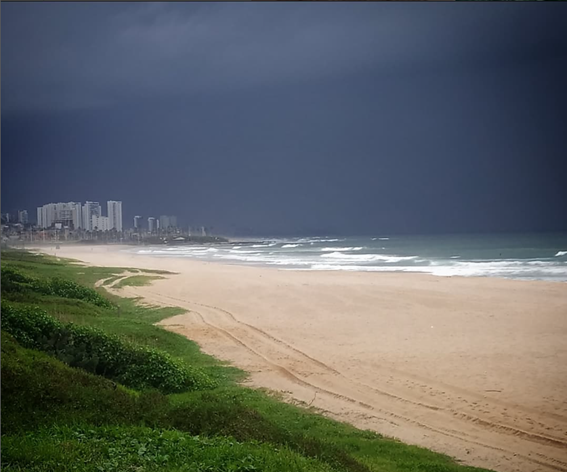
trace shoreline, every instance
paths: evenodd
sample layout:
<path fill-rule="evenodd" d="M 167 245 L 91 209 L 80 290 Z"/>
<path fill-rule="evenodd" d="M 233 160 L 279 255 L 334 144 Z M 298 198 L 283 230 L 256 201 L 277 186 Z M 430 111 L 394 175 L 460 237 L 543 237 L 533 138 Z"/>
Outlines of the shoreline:
<path fill-rule="evenodd" d="M 289 272 L 340 273 L 391 275 L 408 274 L 414 276 L 432 277 L 436 279 L 479 279 L 504 280 L 518 282 L 535 283 L 567 284 L 567 280 L 558 280 L 538 278 L 518 277 L 508 277 L 485 275 L 486 276 L 470 275 L 440 275 L 422 271 L 414 270 L 359 270 L 337 269 L 333 270 L 327 269 L 305 269 L 294 267 L 279 267 L 275 265 L 264 264 L 251 262 L 244 264 L 237 260 L 221 259 L 200 259 L 196 257 L 180 257 L 175 255 L 159 254 L 140 254 L 132 252 L 126 253 L 139 258 L 174 260 L 185 260 L 190 262 L 212 264 L 217 264 L 221 266 L 235 266 L 245 268 L 253 268 Z M 132 249 L 151 246 L 122 244 L 94 245 L 68 243 L 59 245 L 71 248 L 106 248 L 110 252 L 123 251 L 126 255 L 125 249 Z M 57 254 L 42 250 L 47 246 L 56 246 L 52 243 L 43 245 L 31 245 L 25 248 L 13 247 L 13 249 L 21 249 L 42 252 L 53 256 Z M 198 246 L 204 246 L 231 245 L 239 242 L 220 243 L 200 244 Z"/>
<path fill-rule="evenodd" d="M 335 419 L 448 454 L 467 464 L 486 467 L 505 472 L 520 470 L 567 470 L 567 398 L 567 353 L 566 286 L 542 281 L 523 281 L 484 277 L 424 277 L 433 274 L 335 271 L 298 271 L 202 261 L 186 258 L 146 256 L 119 251 L 126 246 L 65 246 L 56 256 L 81 260 L 94 265 L 168 270 L 176 273 L 145 287 L 125 287 L 120 293 L 156 305 L 180 306 L 189 312 L 163 321 L 162 326 L 196 341 L 206 353 L 228 361 L 250 373 L 248 384 L 281 392 L 287 401 L 308 403 Z"/>

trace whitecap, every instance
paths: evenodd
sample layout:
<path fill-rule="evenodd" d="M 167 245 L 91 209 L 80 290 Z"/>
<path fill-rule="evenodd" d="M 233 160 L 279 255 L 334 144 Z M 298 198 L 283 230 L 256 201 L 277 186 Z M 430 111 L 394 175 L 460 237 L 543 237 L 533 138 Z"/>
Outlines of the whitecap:
<path fill-rule="evenodd" d="M 284 248 L 294 248 L 299 246 L 302 244 L 285 244 L 281 247 Z"/>
<path fill-rule="evenodd" d="M 320 251 L 325 252 L 329 252 L 334 251 L 332 252 L 341 251 L 359 251 L 363 249 L 363 247 L 324 247 L 326 248 L 321 248 Z"/>
<path fill-rule="evenodd" d="M 368 262 L 381 261 L 389 263 L 393 263 L 398 262 L 405 260 L 410 260 L 417 259 L 417 256 L 392 256 L 376 254 L 361 254 L 363 255 L 344 254 L 340 252 L 335 252 L 327 254 L 322 254 L 320 257 L 336 259 L 347 261 Z"/>
<path fill-rule="evenodd" d="M 567 251 L 558 251 L 556 255 L 555 253 L 555 257 L 559 257 L 567 255 Z"/>

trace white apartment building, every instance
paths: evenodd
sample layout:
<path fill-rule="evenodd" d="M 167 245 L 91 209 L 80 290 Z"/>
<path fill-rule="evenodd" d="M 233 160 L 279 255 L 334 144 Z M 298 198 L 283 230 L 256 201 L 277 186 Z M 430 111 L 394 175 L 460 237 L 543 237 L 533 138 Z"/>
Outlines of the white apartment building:
<path fill-rule="evenodd" d="M 29 223 L 28 222 L 28 214 L 27 210 L 19 210 L 18 213 L 18 223 L 25 224 Z"/>
<path fill-rule="evenodd" d="M 58 203 L 50 203 L 37 208 L 37 220 L 39 228 L 50 228 L 56 223 L 60 223 L 64 226 L 72 226 L 75 230 L 81 228 L 88 231 L 92 231 L 96 228 L 104 230 L 116 229 L 118 231 L 122 231 L 122 201 L 107 201 L 108 217 L 102 217 L 101 205 L 97 202 L 86 201 L 84 205 L 78 202 Z"/>
<path fill-rule="evenodd" d="M 56 223 L 60 223 L 64 226 L 71 226 L 75 229 L 82 228 L 81 213 L 81 203 L 73 202 L 61 203 L 50 203 L 37 208 L 37 220 L 39 228 L 49 228 Z"/>
<path fill-rule="evenodd" d="M 153 217 L 148 217 L 148 231 L 149 233 L 153 233 L 154 232 L 156 228 L 155 227 L 156 219 Z"/>
<path fill-rule="evenodd" d="M 38 227 L 43 228 L 49 228 L 54 223 L 55 219 L 55 212 L 56 204 L 50 203 L 52 204 L 47 204 L 37 208 L 37 221 Z"/>
<path fill-rule="evenodd" d="M 163 229 L 174 228 L 178 227 L 177 226 L 177 217 L 175 216 L 161 215 L 159 219 L 159 227 Z"/>
<path fill-rule="evenodd" d="M 115 229 L 120 232 L 122 231 L 122 201 L 108 201 L 107 204 L 109 224 L 110 224 L 110 229 Z"/>
<path fill-rule="evenodd" d="M 94 228 L 92 225 L 92 220 L 93 216 L 99 217 L 102 216 L 101 205 L 97 202 L 93 202 L 87 201 L 82 207 L 82 222 L 83 220 L 82 228 L 88 231 L 92 231 Z"/>
<path fill-rule="evenodd" d="M 91 223 L 92 231 L 98 231 L 96 230 L 105 231 L 112 229 L 111 226 L 110 218 L 108 217 L 93 215 L 92 218 Z"/>

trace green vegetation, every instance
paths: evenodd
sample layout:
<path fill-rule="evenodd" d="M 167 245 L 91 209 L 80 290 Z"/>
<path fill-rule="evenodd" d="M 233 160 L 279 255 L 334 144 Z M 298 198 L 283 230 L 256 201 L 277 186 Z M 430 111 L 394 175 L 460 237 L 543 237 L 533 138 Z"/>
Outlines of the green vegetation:
<path fill-rule="evenodd" d="M 244 377 L 244 373 L 200 352 L 197 345 L 183 337 L 154 326 L 156 322 L 184 311 L 176 308 L 141 307 L 134 299 L 119 298 L 106 292 L 104 286 L 94 290 L 96 280 L 118 276 L 125 269 L 85 267 L 48 257 L 10 251 L 2 254 L 2 464 L 6 471 L 273 471 L 411 471 L 462 472 L 480 470 L 459 465 L 446 457 L 421 448 L 410 446 L 326 418 L 310 410 L 283 403 L 267 393 L 239 386 L 236 381 Z M 86 290 L 37 291 L 34 284 L 51 286 L 53 278 L 80 285 Z M 101 305 L 94 303 L 91 290 L 109 303 Z M 162 380 L 152 380 L 153 373 Z"/>
<path fill-rule="evenodd" d="M 113 288 L 121 288 L 125 286 L 143 286 L 148 285 L 154 280 L 161 279 L 165 278 L 160 276 L 140 275 L 136 275 L 134 276 L 126 277 L 119 281 Z"/>
<path fill-rule="evenodd" d="M 43 351 L 73 367 L 79 367 L 85 370 L 119 382 L 126 386 L 142 390 L 155 388 L 165 393 L 173 393 L 214 387 L 215 383 L 200 369 L 180 364 L 165 352 L 152 348 L 139 346 L 129 343 L 114 335 L 107 334 L 96 328 L 68 323 L 63 323 L 48 315 L 45 311 L 33 306 L 16 307 L 2 301 L 2 330 L 12 335 L 22 346 Z"/>
<path fill-rule="evenodd" d="M 44 295 L 52 295 L 63 298 L 82 300 L 100 307 L 111 308 L 113 305 L 106 299 L 94 290 L 83 286 L 75 282 L 56 277 L 45 280 L 33 278 L 25 275 L 20 271 L 14 268 L 8 267 L 1 271 L 1 280 L 2 290 L 9 293 L 17 293 L 26 296 L 32 293 L 38 293 Z"/>

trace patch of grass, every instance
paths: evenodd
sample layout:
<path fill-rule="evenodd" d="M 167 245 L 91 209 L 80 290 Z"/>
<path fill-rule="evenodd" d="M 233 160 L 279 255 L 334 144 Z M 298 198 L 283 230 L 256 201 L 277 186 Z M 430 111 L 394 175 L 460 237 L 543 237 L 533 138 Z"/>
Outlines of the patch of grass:
<path fill-rule="evenodd" d="M 94 290 L 72 281 L 63 278 L 57 277 L 46 279 L 40 279 L 31 277 L 13 267 L 4 267 L 1 273 L 1 279 L 2 293 L 7 295 L 16 294 L 26 294 L 31 293 L 38 294 L 85 301 L 99 307 L 112 308 L 113 306 L 109 301 Z"/>
<path fill-rule="evenodd" d="M 268 472 L 293 471 L 332 471 L 331 467 L 324 463 L 303 457 L 287 448 L 257 443 L 241 443 L 229 437 L 199 437 L 180 432 L 139 427 L 80 427 L 56 427 L 42 429 L 33 435 L 14 436 L 3 440 L 3 470 L 10 471 L 46 472 L 51 471 L 74 471 L 78 469 L 84 472 L 139 470 L 144 471 L 211 471 L 264 471 Z"/>
<path fill-rule="evenodd" d="M 114 276 L 104 280 L 104 281 L 102 285 L 104 286 L 108 286 L 110 285 L 120 278 L 120 276 Z"/>
<path fill-rule="evenodd" d="M 137 275 L 124 278 L 114 285 L 113 288 L 121 288 L 127 286 L 145 286 L 150 285 L 153 280 L 163 279 L 165 278 L 160 276 L 140 275 Z"/>
<path fill-rule="evenodd" d="M 24 347 L 40 350 L 53 356 L 73 367 L 80 367 L 90 372 L 101 375 L 130 387 L 141 390 L 154 388 L 166 393 L 212 388 L 216 385 L 201 369 L 179 363 L 165 352 L 154 348 L 142 347 L 125 342 L 120 338 L 92 327 L 80 326 L 70 323 L 65 324 L 48 315 L 45 311 L 37 307 L 16 307 L 2 300 L 2 330 L 8 332 Z"/>
<path fill-rule="evenodd" d="M 59 422 L 63 424 L 82 422 L 93 424 L 130 424 L 140 418 L 139 397 L 134 392 L 103 377 L 90 374 L 80 369 L 70 368 L 58 360 L 44 353 L 24 348 L 10 335 L 2 331 L 1 339 L 2 365 L 2 394 L 1 398 L 3 439 L 8 435 L 24 431 L 31 431 L 40 426 L 45 426 Z"/>
<path fill-rule="evenodd" d="M 175 275 L 178 273 L 165 270 L 161 270 L 145 269 L 138 269 L 140 272 L 147 273 L 165 275 Z"/>

